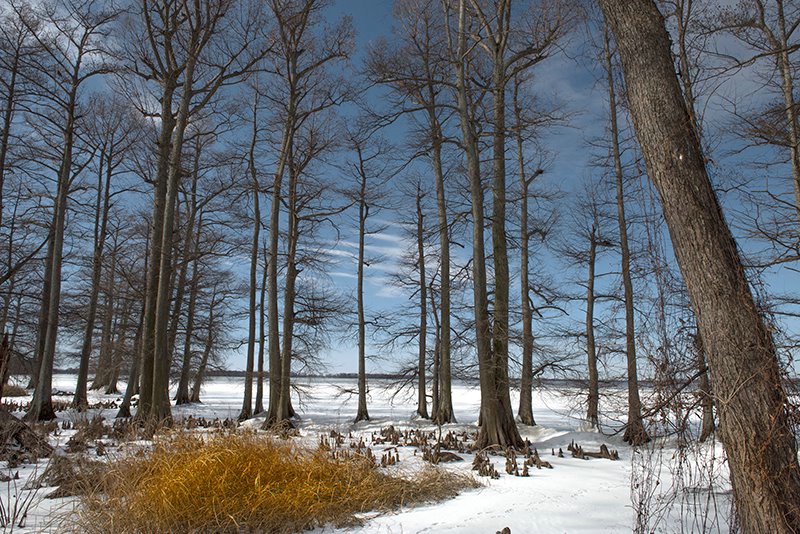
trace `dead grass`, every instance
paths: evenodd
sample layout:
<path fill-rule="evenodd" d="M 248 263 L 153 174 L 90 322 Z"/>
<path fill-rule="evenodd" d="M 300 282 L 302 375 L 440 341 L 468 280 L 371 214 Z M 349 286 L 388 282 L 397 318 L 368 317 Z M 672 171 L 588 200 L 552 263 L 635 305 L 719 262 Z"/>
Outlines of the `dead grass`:
<path fill-rule="evenodd" d="M 337 459 L 324 449 L 311 451 L 253 434 L 228 434 L 203 438 L 193 434 L 182 433 L 157 443 L 151 453 L 111 461 L 97 492 L 84 498 L 74 529 L 83 532 L 257 532 L 283 533 L 296 532 L 328 524 L 341 526 L 356 523 L 359 512 L 392 510 L 407 504 L 435 501 L 452 497 L 465 487 L 474 487 L 478 484 L 470 477 L 430 467 L 407 478 L 390 475 L 376 466 L 374 458 L 358 455 Z"/>
<path fill-rule="evenodd" d="M 46 495 L 46 498 L 59 498 L 71 496 L 93 494 L 101 482 L 105 465 L 101 462 L 81 456 L 53 456 L 42 475 L 35 483 L 37 487 L 43 485 L 56 487 L 55 490 Z"/>
<path fill-rule="evenodd" d="M 4 385 L 2 389 L 2 393 L 3 397 L 22 397 L 28 395 L 27 391 L 24 387 L 14 384 L 9 383 Z"/>

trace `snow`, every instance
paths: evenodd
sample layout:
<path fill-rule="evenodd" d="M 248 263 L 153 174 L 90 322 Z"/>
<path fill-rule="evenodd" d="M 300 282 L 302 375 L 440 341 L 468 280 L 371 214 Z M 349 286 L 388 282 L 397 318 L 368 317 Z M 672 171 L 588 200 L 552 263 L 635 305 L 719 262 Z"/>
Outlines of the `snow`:
<path fill-rule="evenodd" d="M 659 532 L 727 532 L 728 497 L 723 476 L 720 490 L 711 496 L 717 499 L 713 524 L 705 524 L 698 519 L 697 504 L 685 505 L 690 500 L 706 502 L 702 488 L 694 488 L 696 494 L 687 498 L 686 491 L 680 490 L 679 506 L 664 507 L 674 500 L 658 498 L 669 492 L 677 480 L 672 475 L 676 456 L 674 444 L 669 441 L 636 452 L 622 442 L 621 436 L 582 431 L 577 391 L 549 386 L 534 390 L 534 410 L 537 426 L 519 426 L 523 438 L 529 439 L 553 469 L 530 469 L 530 478 L 516 477 L 504 473 L 505 456 L 491 457 L 500 479 L 476 478 L 484 485 L 445 502 L 414 507 L 383 515 L 369 514 L 361 526 L 344 530 L 327 527 L 315 533 L 493 533 L 509 526 L 512 533 L 599 533 L 630 532 L 636 523 L 634 502 L 651 493 L 653 497 L 646 501 L 652 514 L 663 519 L 653 528 Z M 370 383 L 369 412 L 372 420 L 352 425 L 356 410 L 355 379 L 297 379 L 302 391 L 302 402 L 294 398 L 295 407 L 301 415 L 299 440 L 316 446 L 320 435 L 335 430 L 345 435 L 368 435 L 392 424 L 399 430 L 412 429 L 439 430 L 434 425 L 415 416 L 414 392 L 394 396 L 388 381 L 374 380 Z M 242 405 L 242 378 L 211 378 L 202 390 L 202 404 L 173 407 L 173 417 L 237 418 Z M 58 532 L 57 517 L 76 506 L 76 499 L 42 499 L 52 488 L 43 488 L 37 492 L 25 528 L 16 532 Z M 477 386 L 457 381 L 453 388 L 454 411 L 458 423 L 443 426 L 441 431 L 475 431 L 480 398 Z M 618 462 L 602 459 L 583 460 L 572 457 L 566 447 L 574 440 L 586 450 L 596 450 L 604 443 L 621 454 Z M 684 476 L 693 476 L 712 467 L 723 473 L 721 448 L 714 444 L 699 448 L 695 471 Z M 400 463 L 388 469 L 414 470 L 424 463 L 413 447 L 399 447 Z M 98 410 L 79 415 L 69 411 L 57 413 L 60 421 L 100 415 L 112 420 L 117 410 Z M 75 376 L 56 375 L 53 390 L 74 392 Z M 46 460 L 35 466 L 20 466 L 18 486 L 44 469 Z M 442 467 L 471 474 L 472 454 L 462 454 L 464 461 Z M 122 395 L 103 395 L 91 391 L 89 401 L 120 399 Z M 62 432 L 53 444 L 63 448 L 73 431 Z M 257 417 L 243 424 L 258 428 L 262 421 Z M 7 502 L 6 483 L 1 483 L 0 498 Z M 563 448 L 564 458 L 550 454 Z M 518 399 L 512 394 L 513 407 Z"/>

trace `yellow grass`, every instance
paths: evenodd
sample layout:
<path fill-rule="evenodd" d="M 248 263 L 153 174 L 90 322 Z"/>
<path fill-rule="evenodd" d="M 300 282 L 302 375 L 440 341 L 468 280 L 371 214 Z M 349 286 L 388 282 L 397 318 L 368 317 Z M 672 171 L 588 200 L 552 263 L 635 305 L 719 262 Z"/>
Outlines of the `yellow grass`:
<path fill-rule="evenodd" d="M 193 434 L 181 434 L 156 444 L 153 451 L 147 455 L 112 461 L 98 490 L 84 499 L 76 529 L 87 532 L 295 532 L 327 524 L 344 525 L 354 522 L 359 512 L 390 510 L 405 504 L 443 499 L 454 496 L 464 487 L 475 487 L 475 482 L 470 478 L 429 467 L 409 478 L 389 475 L 375 466 L 375 460 L 361 456 L 334 459 L 329 452 L 322 450 L 310 451 L 252 434 L 232 434 L 203 438 Z"/>

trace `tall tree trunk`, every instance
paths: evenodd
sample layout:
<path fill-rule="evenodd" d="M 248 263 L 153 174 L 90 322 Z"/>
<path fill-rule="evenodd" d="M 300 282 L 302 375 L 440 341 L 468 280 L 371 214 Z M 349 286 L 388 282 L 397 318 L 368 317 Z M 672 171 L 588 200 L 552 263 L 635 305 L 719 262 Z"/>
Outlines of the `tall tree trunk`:
<path fill-rule="evenodd" d="M 63 141 L 64 145 L 57 180 L 57 192 L 55 200 L 52 234 L 52 247 L 47 249 L 53 254 L 46 259 L 49 267 L 49 289 L 43 350 L 39 370 L 38 379 L 29 410 L 25 418 L 32 421 L 54 419 L 55 415 L 52 405 L 52 376 L 58 332 L 64 238 L 66 221 L 66 214 L 73 169 L 73 148 L 75 132 L 75 115 L 77 104 L 77 92 L 79 83 L 80 61 L 77 61 L 72 74 L 72 82 L 65 110 L 66 116 Z"/>
<path fill-rule="evenodd" d="M 529 178 L 526 173 L 522 132 L 522 110 L 519 104 L 519 83 L 514 83 L 513 104 L 517 122 L 516 133 L 517 154 L 519 167 L 520 191 L 520 264 L 521 316 L 523 330 L 522 335 L 522 362 L 518 416 L 520 423 L 528 425 L 535 425 L 532 406 L 533 368 L 533 346 L 534 342 L 532 329 L 533 315 L 530 297 L 529 266 L 529 248 L 530 234 L 528 220 L 528 198 L 530 185 L 536 174 Z"/>
<path fill-rule="evenodd" d="M 139 314 L 139 319 L 133 345 L 131 365 L 126 386 L 126 390 L 118 412 L 115 417 L 117 418 L 130 417 L 131 415 L 130 409 L 132 401 L 132 397 L 137 393 L 141 367 L 141 348 L 143 328 L 144 310 L 142 309 Z"/>
<path fill-rule="evenodd" d="M 466 9 L 464 0 L 458 2 L 458 20 L 457 47 L 455 53 L 457 103 L 466 157 L 472 204 L 473 290 L 477 354 L 479 366 L 481 396 L 480 427 L 476 447 L 481 448 L 494 445 L 505 447 L 517 447 L 523 444 L 515 423 L 511 407 L 498 381 L 503 372 L 499 360 L 492 355 L 492 342 L 489 323 L 486 264 L 484 245 L 484 203 L 477 133 L 474 128 L 467 88 L 466 64 L 467 52 Z"/>
<path fill-rule="evenodd" d="M 278 421 L 278 411 L 280 403 L 282 370 L 281 365 L 281 351 L 279 335 L 278 284 L 278 249 L 280 234 L 280 208 L 282 200 L 282 183 L 286 165 L 287 155 L 291 146 L 294 133 L 294 127 L 292 122 L 293 104 L 290 96 L 289 109 L 290 113 L 286 120 L 277 167 L 273 178 L 272 191 L 272 200 L 269 229 L 269 260 L 267 265 L 268 273 L 268 334 L 269 356 L 269 394 L 268 413 L 263 426 L 268 427 Z"/>
<path fill-rule="evenodd" d="M 367 180 L 366 173 L 362 172 L 359 194 L 359 242 L 358 249 L 357 282 L 358 359 L 358 403 L 357 412 L 354 422 L 366 421 L 370 419 L 368 412 L 367 401 L 366 362 L 366 322 L 364 304 L 363 284 L 364 280 L 366 223 L 369 214 L 369 206 L 366 201 L 367 189 Z"/>
<path fill-rule="evenodd" d="M 153 384 L 155 360 L 155 305 L 158 294 L 161 249 L 165 245 L 162 241 L 167 184 L 169 176 L 169 164 L 175 120 L 172 111 L 173 97 L 178 85 L 173 78 L 167 78 L 163 84 L 161 99 L 162 107 L 160 117 L 161 128 L 158 145 L 158 160 L 153 198 L 153 213 L 150 231 L 146 273 L 146 291 L 144 305 L 144 317 L 141 350 L 142 368 L 140 378 L 140 398 L 136 418 L 144 422 L 151 418 L 153 399 Z"/>
<path fill-rule="evenodd" d="M 630 256 L 625 208 L 623 176 L 617 117 L 617 105 L 611 45 L 607 26 L 605 32 L 605 65 L 608 84 L 612 155 L 615 175 L 616 195 L 621 257 L 621 266 L 624 296 L 628 402 L 628 416 L 623 440 L 637 447 L 649 441 L 649 437 L 644 427 L 641 412 L 641 404 L 639 392 L 635 336 L 633 289 L 630 268 Z"/>
<path fill-rule="evenodd" d="M 649 175 L 659 192 L 676 256 L 689 292 L 705 347 L 716 397 L 726 400 L 717 405 L 719 421 L 718 433 L 725 448 L 737 514 L 743 533 L 787 533 L 800 531 L 800 471 L 797 458 L 797 442 L 792 429 L 788 398 L 782 384 L 780 367 L 772 337 L 753 298 L 738 251 L 708 177 L 700 144 L 689 118 L 674 69 L 665 22 L 653 0 L 600 0 L 600 4 L 613 30 L 622 60 L 632 117 Z"/>
<path fill-rule="evenodd" d="M 155 302 L 153 386 L 150 413 L 151 422 L 166 422 L 171 420 L 171 413 L 168 390 L 169 384 L 169 373 L 171 364 L 168 343 L 168 333 L 170 306 L 170 299 L 172 287 L 172 245 L 175 217 L 175 210 L 181 175 L 181 167 L 185 132 L 189 122 L 190 106 L 193 94 L 194 69 L 198 58 L 194 55 L 189 55 L 183 74 L 184 78 L 179 107 L 177 111 L 168 168 L 162 228 L 158 283 Z"/>
<path fill-rule="evenodd" d="M 266 299 L 267 277 L 268 270 L 267 265 L 268 259 L 266 247 L 266 243 L 263 243 L 264 255 L 264 267 L 262 271 L 259 310 L 259 346 L 257 362 L 257 377 L 255 403 L 255 413 L 258 414 L 264 412 L 263 398 L 264 382 L 264 366 L 266 337 L 265 312 Z"/>
<path fill-rule="evenodd" d="M 193 250 L 192 273 L 190 281 L 190 290 L 187 312 L 186 332 L 185 332 L 181 370 L 178 386 L 175 398 L 176 405 L 186 404 L 190 402 L 189 387 L 189 377 L 191 368 L 192 354 L 192 341 L 194 334 L 194 325 L 199 284 L 198 262 L 200 235 L 203 223 L 202 224 L 202 215 L 195 236 Z"/>
<path fill-rule="evenodd" d="M 276 415 L 276 423 L 280 425 L 287 425 L 294 414 L 291 405 L 291 370 L 293 357 L 292 352 L 294 332 L 294 309 L 296 293 L 296 284 L 298 272 L 296 258 L 299 236 L 297 205 L 297 172 L 294 167 L 293 152 L 290 145 L 287 155 L 289 181 L 287 185 L 288 195 L 287 214 L 288 218 L 287 245 L 287 262 L 285 275 L 283 317 L 283 337 L 280 367 L 280 392 L 279 403 Z"/>
<path fill-rule="evenodd" d="M 255 354 L 258 277 L 258 263 L 261 222 L 260 203 L 260 187 L 255 165 L 255 148 L 257 141 L 257 98 L 253 104 L 253 113 L 252 134 L 248 157 L 248 169 L 251 181 L 253 204 L 253 228 L 250 260 L 248 326 L 247 357 L 245 375 L 243 406 L 239 416 L 239 421 L 249 419 L 252 415 L 253 375 Z"/>
<path fill-rule="evenodd" d="M 436 359 L 437 365 L 435 382 L 436 398 L 435 407 L 433 411 L 433 421 L 439 424 L 452 423 L 457 422 L 453 411 L 452 392 L 451 351 L 451 287 L 450 234 L 448 218 L 442 161 L 442 146 L 441 131 L 434 113 L 432 119 L 435 125 L 434 138 L 432 145 L 432 160 L 436 187 L 439 243 L 439 250 L 441 267 L 440 324 L 438 330 Z"/>
<path fill-rule="evenodd" d="M 498 418 L 506 428 L 514 427 L 514 432 L 518 434 L 511 404 L 508 369 L 509 347 L 509 317 L 510 281 L 506 229 L 506 191 L 505 138 L 506 134 L 505 105 L 506 74 L 503 48 L 498 43 L 495 54 L 492 81 L 493 111 L 493 149 L 492 192 L 493 196 L 491 226 L 494 274 L 494 306 L 492 316 L 492 347 L 491 354 L 496 395 L 499 402 Z"/>
<path fill-rule="evenodd" d="M 100 160 L 98 176 L 95 212 L 94 239 L 90 295 L 86 323 L 80 357 L 79 370 L 76 389 L 72 404 L 78 411 L 83 410 L 88 406 L 87 393 L 88 375 L 95 327 L 97 307 L 100 289 L 104 250 L 107 231 L 108 216 L 110 207 L 110 185 L 112 174 L 113 148 L 104 145 L 100 152 Z"/>
<path fill-rule="evenodd" d="M 194 380 L 193 386 L 190 395 L 190 403 L 200 403 L 200 392 L 202 384 L 204 380 L 208 362 L 213 347 L 214 309 L 215 304 L 212 298 L 209 314 L 209 324 L 208 331 L 204 348 L 201 358 Z"/>
<path fill-rule="evenodd" d="M 594 323 L 595 287 L 595 274 L 598 239 L 598 226 L 596 218 L 592 225 L 589 244 L 587 286 L 586 311 L 585 324 L 588 376 L 587 423 L 591 429 L 598 429 L 599 423 L 599 383 Z"/>
<path fill-rule="evenodd" d="M 419 288 L 419 322 L 418 367 L 417 373 L 418 383 L 418 398 L 417 415 L 423 418 L 428 419 L 426 388 L 427 327 L 427 291 L 426 268 L 424 244 L 424 216 L 422 208 L 422 192 L 418 184 L 416 198 L 417 226 L 417 241 Z"/>
<path fill-rule="evenodd" d="M 451 376 L 451 330 L 450 326 L 451 304 L 451 286 L 450 235 L 442 159 L 443 134 L 436 112 L 436 89 L 433 83 L 433 77 L 427 55 L 425 56 L 428 102 L 427 110 L 431 132 L 431 160 L 433 169 L 437 201 L 438 230 L 439 238 L 439 251 L 441 267 L 440 325 L 438 341 L 439 350 L 435 358 L 438 363 L 437 378 L 435 388 L 437 393 L 435 407 L 432 413 L 434 422 L 441 424 L 456 422 L 453 410 Z"/>

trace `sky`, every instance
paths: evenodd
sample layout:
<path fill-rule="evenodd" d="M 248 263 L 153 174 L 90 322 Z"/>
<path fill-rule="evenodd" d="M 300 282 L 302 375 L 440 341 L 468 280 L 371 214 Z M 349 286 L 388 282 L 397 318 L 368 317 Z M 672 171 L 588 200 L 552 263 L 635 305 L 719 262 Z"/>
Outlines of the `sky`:
<path fill-rule="evenodd" d="M 570 218 L 581 195 L 583 184 L 591 173 L 590 164 L 596 153 L 589 144 L 592 140 L 603 136 L 606 122 L 607 90 L 599 80 L 600 68 L 587 48 L 587 30 L 577 27 L 563 45 L 563 51 L 536 67 L 533 85 L 535 92 L 543 98 L 563 103 L 565 111 L 570 114 L 569 125 L 550 130 L 542 143 L 549 153 L 549 164 L 543 177 L 545 187 L 552 186 L 565 196 L 558 208 L 562 222 Z M 390 311 L 408 305 L 408 296 L 389 284 L 389 277 L 397 270 L 399 260 L 413 244 L 404 237 L 395 213 L 383 212 L 380 216 L 387 227 L 384 231 L 367 239 L 368 252 L 381 255 L 384 259 L 366 268 L 366 298 L 368 309 Z M 731 118 L 725 100 L 733 95 L 744 96 L 744 103 L 754 103 L 759 97 L 751 92 L 757 85 L 753 76 L 746 73 L 721 85 L 704 106 L 707 120 L 713 133 L 715 154 L 725 154 L 725 164 L 711 169 L 716 182 L 726 180 L 715 176 L 728 172 L 730 168 L 764 155 L 748 151 L 736 156 L 728 154 L 739 146 L 730 138 Z M 357 34 L 356 49 L 353 62 L 358 69 L 371 42 L 392 32 L 392 0 L 336 0 L 330 10 L 331 19 L 344 15 L 352 17 Z M 332 245 L 331 254 L 341 258 L 330 274 L 335 284 L 346 293 L 354 291 L 356 268 L 355 259 L 357 238 L 345 232 L 338 243 Z M 355 372 L 357 368 L 357 352 L 353 338 L 334 338 L 331 346 L 321 357 L 328 372 Z M 368 363 L 368 372 L 394 371 L 402 361 L 408 361 L 416 349 L 414 345 L 389 355 L 372 346 L 367 353 L 382 357 Z M 766 287 L 781 291 L 797 287 L 798 275 L 780 268 L 767 273 Z M 572 283 L 581 271 L 566 273 L 562 262 L 546 250 L 541 252 L 540 264 L 549 264 L 548 276 L 565 277 Z M 384 132 L 391 142 L 402 143 L 406 132 L 400 123 Z M 244 368 L 244 349 L 228 355 L 228 367 L 235 369 Z M 746 208 L 733 196 L 722 198 L 728 214 Z M 560 320 L 581 320 L 582 308 L 574 303 L 564 305 L 574 317 Z M 614 256 L 610 255 L 602 260 L 601 269 L 615 271 Z M 368 96 L 372 105 L 380 106 L 380 93 L 376 91 Z M 776 166 L 767 172 L 785 173 L 785 167 Z M 740 246 L 747 250 L 752 244 L 741 238 Z M 790 327 L 798 326 L 790 319 Z"/>

